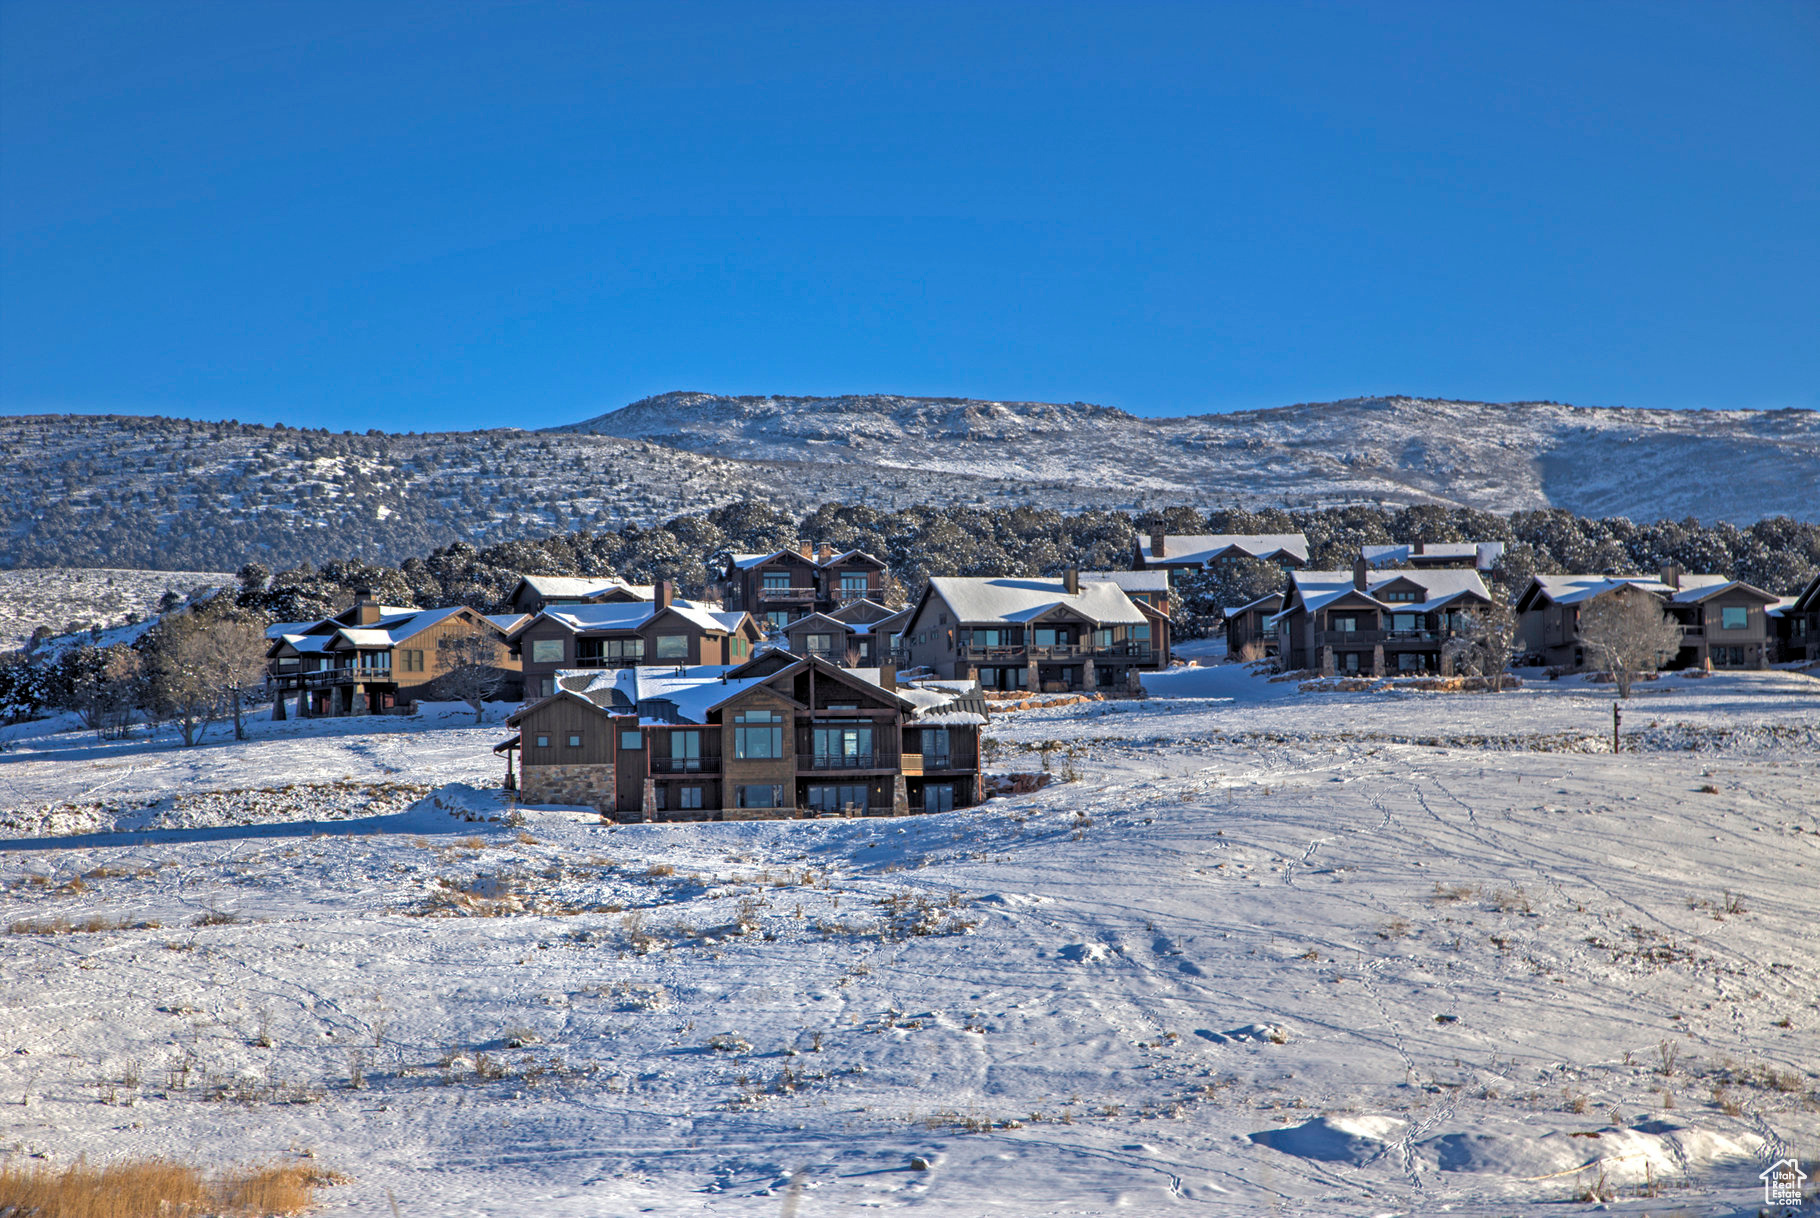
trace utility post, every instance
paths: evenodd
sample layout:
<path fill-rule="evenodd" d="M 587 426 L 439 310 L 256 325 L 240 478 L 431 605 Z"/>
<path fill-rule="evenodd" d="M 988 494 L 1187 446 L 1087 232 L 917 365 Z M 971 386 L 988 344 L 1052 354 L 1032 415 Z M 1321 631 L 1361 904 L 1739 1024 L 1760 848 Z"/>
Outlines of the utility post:
<path fill-rule="evenodd" d="M 1612 750 L 1615 755 L 1620 751 L 1620 741 L 1621 711 L 1619 704 L 1615 700 L 1613 705 L 1612 744 Z"/>

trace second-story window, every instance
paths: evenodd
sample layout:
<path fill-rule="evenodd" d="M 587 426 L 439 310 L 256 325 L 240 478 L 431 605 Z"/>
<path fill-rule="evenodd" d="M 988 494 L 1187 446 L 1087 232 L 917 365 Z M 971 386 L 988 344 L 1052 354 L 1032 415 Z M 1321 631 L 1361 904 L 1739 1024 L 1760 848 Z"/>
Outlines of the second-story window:
<path fill-rule="evenodd" d="M 844 599 L 857 599 L 868 595 L 870 587 L 868 575 L 862 573 L 843 573 L 840 577 L 840 590 Z"/>
<path fill-rule="evenodd" d="M 687 659 L 689 651 L 687 635 L 675 634 L 657 635 L 655 650 L 656 659 Z"/>
<path fill-rule="evenodd" d="M 787 590 L 792 587 L 790 574 L 786 572 L 780 573 L 772 573 L 768 572 L 762 575 L 762 587 L 767 590 Z"/>
<path fill-rule="evenodd" d="M 1107 628 L 1098 628 L 1093 631 L 1093 645 L 1097 648 L 1108 648 L 1112 646 L 1114 641 L 1114 630 Z"/>
<path fill-rule="evenodd" d="M 775 712 L 760 710 L 735 713 L 735 757 L 741 759 L 774 759 L 783 757 L 782 716 Z"/>
<path fill-rule="evenodd" d="M 834 650 L 834 635 L 830 633 L 810 633 L 805 636 L 805 647 L 810 654 L 824 656 L 832 654 Z"/>
<path fill-rule="evenodd" d="M 538 663 L 561 663 L 564 659 L 564 642 L 560 639 L 539 639 L 532 642 L 532 661 Z"/>
<path fill-rule="evenodd" d="M 1749 612 L 1748 607 L 1734 606 L 1721 607 L 1721 628 L 1727 630 L 1741 630 L 1747 628 Z"/>

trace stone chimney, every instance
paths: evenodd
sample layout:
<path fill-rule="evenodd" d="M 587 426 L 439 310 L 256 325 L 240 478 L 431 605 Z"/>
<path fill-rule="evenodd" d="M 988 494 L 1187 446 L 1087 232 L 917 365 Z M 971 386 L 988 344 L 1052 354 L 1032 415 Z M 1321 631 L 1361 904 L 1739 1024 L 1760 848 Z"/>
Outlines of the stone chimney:
<path fill-rule="evenodd" d="M 355 589 L 354 624 L 357 627 L 370 627 L 377 624 L 381 617 L 380 608 L 373 596 L 371 588 L 363 586 Z"/>
<path fill-rule="evenodd" d="M 654 587 L 654 605 L 655 611 L 662 611 L 670 606 L 674 597 L 673 585 L 670 581 L 664 580 L 656 583 Z"/>
<path fill-rule="evenodd" d="M 1418 538 L 1413 542 L 1413 553 L 1416 555 L 1423 555 L 1425 552 L 1425 540 Z"/>
<path fill-rule="evenodd" d="M 1064 586 L 1066 593 L 1071 596 L 1079 594 L 1080 590 L 1079 568 L 1075 566 L 1070 566 L 1065 569 L 1063 578 Z"/>
<path fill-rule="evenodd" d="M 798 546 L 798 552 L 801 557 L 807 560 L 813 561 L 814 555 L 814 548 L 812 543 L 807 541 L 799 541 Z"/>
<path fill-rule="evenodd" d="M 1660 582 L 1675 590 L 1679 591 L 1681 584 L 1681 569 L 1678 564 L 1668 563 L 1661 566 L 1659 574 Z"/>
<path fill-rule="evenodd" d="M 1352 578 L 1354 588 L 1362 592 L 1368 590 L 1368 582 L 1367 565 L 1362 555 L 1354 559 Z"/>
<path fill-rule="evenodd" d="M 825 565 L 834 557 L 833 546 L 825 541 L 819 544 L 817 554 L 817 563 Z"/>
<path fill-rule="evenodd" d="M 897 691 L 897 667 L 895 663 L 883 663 L 879 669 L 879 685 L 883 688 L 890 691 Z"/>
<path fill-rule="evenodd" d="M 1161 558 L 1166 556 L 1166 533 L 1160 529 L 1153 529 L 1150 534 L 1150 549 L 1152 558 Z"/>

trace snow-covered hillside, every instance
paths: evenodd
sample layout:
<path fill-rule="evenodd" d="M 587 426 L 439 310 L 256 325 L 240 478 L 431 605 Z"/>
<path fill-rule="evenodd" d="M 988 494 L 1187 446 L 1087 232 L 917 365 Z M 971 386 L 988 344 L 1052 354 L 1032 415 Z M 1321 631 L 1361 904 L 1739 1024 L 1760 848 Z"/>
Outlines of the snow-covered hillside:
<path fill-rule="evenodd" d="M 351 1178 L 327 1192 L 326 1214 L 444 1214 L 833 1214 L 920 1207 L 934 1213 L 1544 1214 L 1602 1187 L 1621 1213 L 1755 1214 L 1763 1166 L 1820 1139 L 1820 954 L 1813 917 L 1820 835 L 1820 682 L 1787 673 L 1662 678 L 1626 704 L 1626 752 L 1609 753 L 1610 690 L 1569 680 L 1498 695 L 1309 693 L 1226 666 L 1156 676 L 1148 700 L 1077 704 L 996 718 L 999 771 L 1038 769 L 1040 744 L 1071 781 L 950 815 L 878 820 L 608 827 L 577 811 L 508 808 L 497 795 L 499 729 L 442 707 L 421 718 L 260 723 L 254 740 L 184 749 L 11 727 L 0 765 L 3 980 L 12 1052 L 0 1058 L 0 1139 L 52 1162 L 159 1153 L 220 1163 L 300 1157 Z"/>
<path fill-rule="evenodd" d="M 1151 503 L 1263 502 L 1314 506 L 1360 501 L 1439 502 L 1505 512 L 1554 506 L 1591 516 L 1626 515 L 1639 520 L 1694 516 L 1745 523 L 1776 513 L 1813 520 L 1820 504 L 1820 416 L 1811 411 L 1663 411 L 1585 408 L 1538 402 L 1500 404 L 1392 397 L 1190 417 L 1145 419 L 1100 406 L 891 397 L 754 398 L 678 393 L 652 398 L 559 431 L 615 435 L 743 460 L 798 460 L 806 453 L 825 463 L 920 469 L 963 480 L 987 471 L 995 478 L 1119 502 L 1133 490 Z"/>
<path fill-rule="evenodd" d="M 153 619 L 163 596 L 173 592 L 184 599 L 197 591 L 234 585 L 234 575 L 225 572 L 61 568 L 0 570 L 0 652 L 21 648 L 39 626 L 59 632 L 110 628 Z"/>
<path fill-rule="evenodd" d="M 673 392 L 579 423 L 547 429 L 398 435 L 104 416 L 0 417 L 0 453 L 14 475 L 0 482 L 0 566 L 284 566 L 349 559 L 395 563 L 457 540 L 485 543 L 569 529 L 643 525 L 749 498 L 799 512 L 832 501 L 898 508 L 923 503 L 1064 508 L 1445 502 L 1501 512 L 1558 505 L 1583 514 L 1750 523 L 1771 515 L 1820 520 L 1820 418 L 1814 411 L 1657 411 L 1377 398 L 1198 417 L 1141 419 L 1107 407 L 862 395 L 827 398 L 738 398 Z"/>

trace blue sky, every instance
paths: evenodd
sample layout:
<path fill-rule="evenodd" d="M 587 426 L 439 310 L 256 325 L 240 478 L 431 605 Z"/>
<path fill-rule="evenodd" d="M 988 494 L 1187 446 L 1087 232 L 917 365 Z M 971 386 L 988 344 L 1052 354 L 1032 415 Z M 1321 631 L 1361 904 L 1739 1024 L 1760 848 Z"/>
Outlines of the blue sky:
<path fill-rule="evenodd" d="M 564 423 L 675 387 L 734 393 L 882 392 L 1104 403 L 1144 414 L 1200 413 L 1387 392 L 1678 408 L 1820 406 L 1820 13 L 1813 3 L 1485 4 L 635 4 L 0 1 L 0 412 L 124 411 L 396 431 Z"/>

